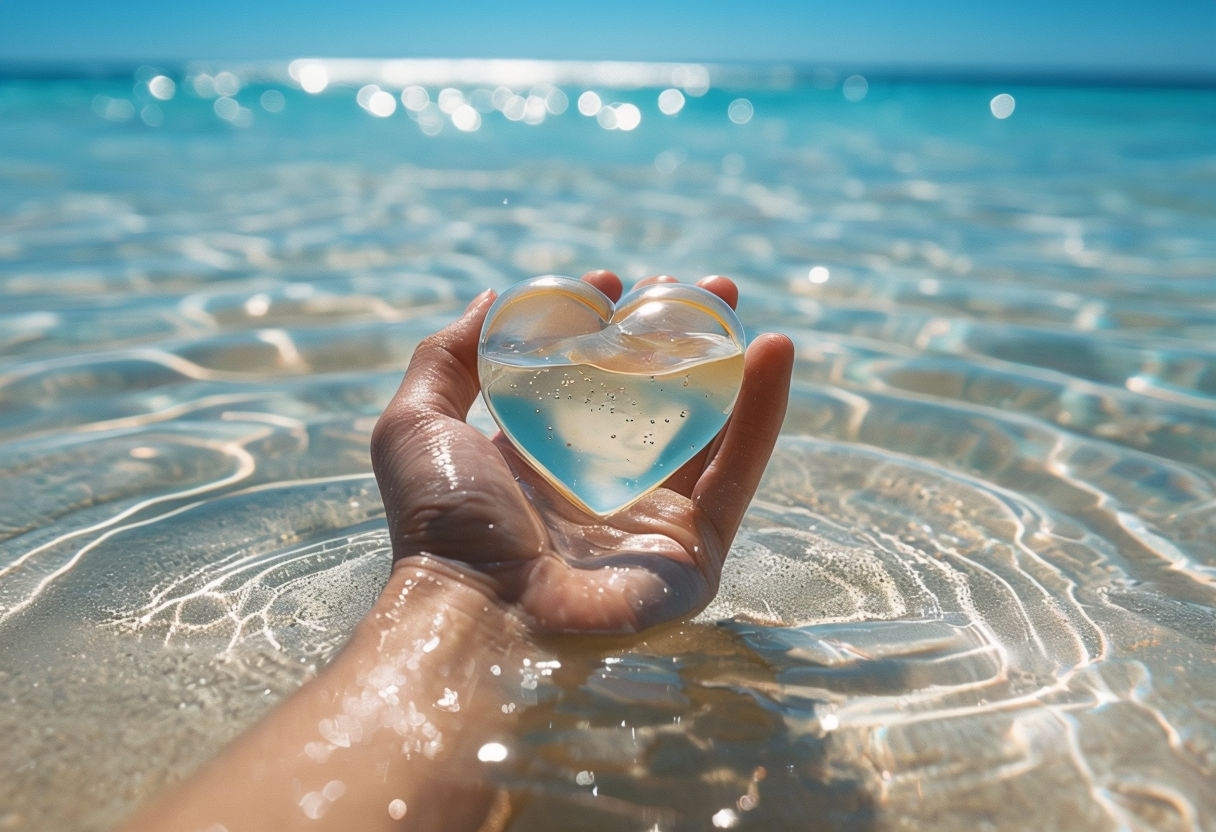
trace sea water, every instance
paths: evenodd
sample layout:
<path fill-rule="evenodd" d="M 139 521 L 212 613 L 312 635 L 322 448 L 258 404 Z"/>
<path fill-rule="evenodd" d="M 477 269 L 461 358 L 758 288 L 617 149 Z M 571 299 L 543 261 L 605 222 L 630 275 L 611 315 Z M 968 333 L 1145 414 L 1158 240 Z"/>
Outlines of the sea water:
<path fill-rule="evenodd" d="M 734 542 L 716 599 L 695 619 L 627 641 L 572 643 L 536 682 L 494 781 L 517 797 L 512 830 L 619 829 L 1213 829 L 1216 821 L 1216 253 L 1216 94 L 1211 86 L 962 77 L 927 79 L 821 67 L 304 62 L 10 74 L 0 81 L 0 765 L 0 828 L 107 830 L 150 794 L 189 773 L 332 658 L 382 585 L 392 557 L 367 441 L 417 342 L 456 317 L 475 295 L 539 274 L 615 268 L 627 283 L 661 271 L 687 280 L 722 272 L 740 283 L 739 316 L 748 333 L 784 331 L 798 348 L 789 411 L 769 469 Z M 496 427 L 479 404 L 469 419 L 488 434 Z"/>
<path fill-rule="evenodd" d="M 721 428 L 734 403 L 743 372 L 743 355 L 737 344 L 726 337 L 705 335 L 695 339 L 702 344 L 698 358 L 667 362 L 660 372 L 653 365 L 631 370 L 628 352 L 605 366 L 589 362 L 551 363 L 543 359 L 511 362 L 482 358 L 479 366 L 484 395 L 491 411 L 525 456 L 541 470 L 547 472 L 558 487 L 594 512 L 605 516 L 629 504 L 668 477 L 706 445 Z"/>

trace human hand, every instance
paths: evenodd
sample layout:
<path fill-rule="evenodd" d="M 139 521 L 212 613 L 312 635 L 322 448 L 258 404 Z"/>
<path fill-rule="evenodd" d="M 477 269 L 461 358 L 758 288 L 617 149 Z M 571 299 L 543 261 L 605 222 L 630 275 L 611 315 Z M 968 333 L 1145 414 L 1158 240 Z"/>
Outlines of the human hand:
<path fill-rule="evenodd" d="M 479 332 L 494 295 L 488 291 L 474 300 L 458 320 L 418 345 L 400 388 L 378 422 L 372 437 L 372 461 L 385 505 L 393 545 L 395 566 L 454 573 L 480 590 L 482 597 L 515 613 L 539 632 L 630 632 L 697 612 L 714 596 L 729 547 L 767 464 L 784 416 L 793 359 L 793 344 L 782 335 L 762 334 L 747 348 L 743 383 L 734 410 L 719 436 L 657 489 L 610 517 L 599 517 L 572 504 L 528 464 L 501 433 L 491 439 L 464 421 L 479 391 L 477 352 Z M 619 277 L 601 270 L 582 278 L 616 302 L 623 292 Z M 709 277 L 698 283 L 735 307 L 739 290 L 727 277 Z M 658 276 L 642 283 L 672 281 Z"/>

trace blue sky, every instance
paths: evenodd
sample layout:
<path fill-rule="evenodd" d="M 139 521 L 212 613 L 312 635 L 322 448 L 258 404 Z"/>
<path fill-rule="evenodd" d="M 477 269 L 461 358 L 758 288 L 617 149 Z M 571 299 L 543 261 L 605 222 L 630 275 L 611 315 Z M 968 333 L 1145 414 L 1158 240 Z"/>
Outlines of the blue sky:
<path fill-rule="evenodd" d="M 754 0 L 750 3 L 680 2 L 625 0 L 604 3 L 556 2 L 479 2 L 394 0 L 110 0 L 0 0 L 0 60 L 157 61 L 197 58 L 228 59 L 319 57 L 512 57 L 558 59 L 753 61 L 780 60 L 839 66 L 945 67 L 1216 75 L 1216 0 L 936 0 Z"/>

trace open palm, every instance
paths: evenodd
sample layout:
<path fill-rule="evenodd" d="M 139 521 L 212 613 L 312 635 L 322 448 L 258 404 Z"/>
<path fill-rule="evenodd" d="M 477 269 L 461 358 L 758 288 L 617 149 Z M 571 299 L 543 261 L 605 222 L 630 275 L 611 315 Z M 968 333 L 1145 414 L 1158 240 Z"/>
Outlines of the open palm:
<path fill-rule="evenodd" d="M 478 393 L 477 344 L 480 328 L 493 298 L 488 292 L 475 300 L 456 322 L 420 343 L 398 391 L 373 433 L 372 460 L 386 508 L 397 568 L 429 568 L 429 564 L 456 571 L 483 586 L 491 600 L 514 605 L 534 627 L 546 631 L 629 632 L 696 612 L 714 596 L 726 554 L 767 463 L 783 419 L 793 357 L 792 344 L 781 335 L 761 335 L 747 349 L 743 384 L 734 411 L 717 439 L 655 491 L 605 519 L 573 505 L 530 467 L 502 435 L 490 439 L 464 420 Z M 619 278 L 608 272 L 593 272 L 583 277 L 615 302 L 623 292 Z M 738 291 L 729 279 L 714 276 L 699 283 L 734 307 Z"/>

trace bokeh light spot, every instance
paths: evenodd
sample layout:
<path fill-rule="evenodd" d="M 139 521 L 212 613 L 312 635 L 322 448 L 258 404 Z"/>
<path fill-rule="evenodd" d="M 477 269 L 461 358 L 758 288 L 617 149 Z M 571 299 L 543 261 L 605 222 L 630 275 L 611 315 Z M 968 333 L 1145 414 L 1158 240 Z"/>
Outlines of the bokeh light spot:
<path fill-rule="evenodd" d="M 543 122 L 548 113 L 545 97 L 532 94 L 525 99 L 523 121 L 528 124 L 533 125 L 537 125 Z"/>
<path fill-rule="evenodd" d="M 217 116 L 225 120 L 232 120 L 240 110 L 240 104 L 235 99 L 228 97 L 220 97 L 213 103 L 213 108 Z"/>
<path fill-rule="evenodd" d="M 658 105 L 660 110 L 663 114 L 671 116 L 680 112 L 685 105 L 686 101 L 684 94 L 680 90 L 673 88 L 669 88 L 662 91 L 658 97 Z"/>
<path fill-rule="evenodd" d="M 420 112 L 425 109 L 430 102 L 430 95 L 424 87 L 417 85 L 409 85 L 403 89 L 400 96 L 403 106 L 408 110 L 412 112 Z"/>
<path fill-rule="evenodd" d="M 224 96 L 216 99 L 213 105 L 214 112 L 219 118 L 237 127 L 247 127 L 251 125 L 253 120 L 253 114 L 251 110 L 240 105 L 238 101 L 231 97 Z"/>
<path fill-rule="evenodd" d="M 864 76 L 855 74 L 846 78 L 842 86 L 842 92 L 845 99 L 851 102 L 858 102 L 865 98 L 868 93 L 869 86 L 868 82 Z"/>
<path fill-rule="evenodd" d="M 546 90 L 543 96 L 546 108 L 549 113 L 553 115 L 560 115 L 566 112 L 569 106 L 569 98 L 561 89 L 554 87 Z"/>
<path fill-rule="evenodd" d="M 223 97 L 235 97 L 240 90 L 242 85 L 238 76 L 234 73 L 230 71 L 221 71 L 214 76 L 212 80 L 214 90 L 217 95 Z"/>
<path fill-rule="evenodd" d="M 463 132 L 473 132 L 477 130 L 481 127 L 481 116 L 477 109 L 470 104 L 465 103 L 461 105 L 454 110 L 450 117 L 454 126 L 459 130 Z"/>
<path fill-rule="evenodd" d="M 577 100 L 577 107 L 580 114 L 589 117 L 596 117 L 603 107 L 602 101 L 599 95 L 592 91 L 586 91 L 581 94 Z"/>
<path fill-rule="evenodd" d="M 172 99 L 176 92 L 176 84 L 172 79 L 164 75 L 156 75 L 147 82 L 148 89 L 150 94 L 154 97 L 160 100 L 165 101 Z"/>
<path fill-rule="evenodd" d="M 637 128 L 641 121 L 642 115 L 640 109 L 635 105 L 631 103 L 624 103 L 615 106 L 617 117 L 617 129 L 624 131 L 631 131 Z"/>
<path fill-rule="evenodd" d="M 518 122 L 524 119 L 526 112 L 526 99 L 522 96 L 515 94 L 511 94 L 503 103 L 501 107 L 501 111 L 507 120 Z"/>
<path fill-rule="evenodd" d="M 300 86 L 304 91 L 314 95 L 324 91 L 329 86 L 329 73 L 324 64 L 316 61 L 307 61 L 295 60 L 289 66 L 289 74 Z"/>
<path fill-rule="evenodd" d="M 618 118 L 616 108 L 611 106 L 604 106 L 599 109 L 595 116 L 600 127 L 607 130 L 615 130 L 618 126 Z"/>
<path fill-rule="evenodd" d="M 371 115 L 381 118 L 389 117 L 396 111 L 397 101 L 394 95 L 374 84 L 368 84 L 360 88 L 356 96 L 357 103 Z"/>
<path fill-rule="evenodd" d="M 283 111 L 285 107 L 286 101 L 285 97 L 281 91 L 273 89 L 263 91 L 259 99 L 259 102 L 264 111 L 271 113 L 278 113 Z"/>
<path fill-rule="evenodd" d="M 450 116 L 460 107 L 466 103 L 464 95 L 462 91 L 453 87 L 445 87 L 438 93 L 436 101 L 441 112 Z"/>
<path fill-rule="evenodd" d="M 750 122 L 754 115 L 754 107 L 748 98 L 736 98 L 729 105 L 727 111 L 728 117 L 733 123 L 741 125 Z"/>
<path fill-rule="evenodd" d="M 195 94 L 201 98 L 214 98 L 217 94 L 215 90 L 213 77 L 209 74 L 205 73 L 200 73 L 191 77 L 190 82 Z"/>
<path fill-rule="evenodd" d="M 996 118 L 1001 120 L 1009 118 L 1013 114 L 1016 104 L 1014 97 L 1006 93 L 1002 93 L 993 97 L 989 104 L 992 115 Z"/>

